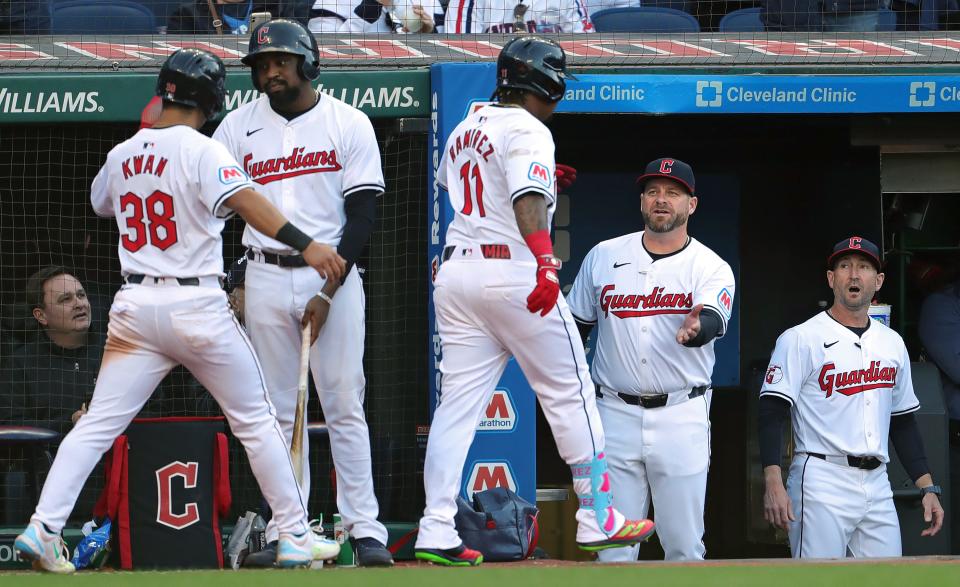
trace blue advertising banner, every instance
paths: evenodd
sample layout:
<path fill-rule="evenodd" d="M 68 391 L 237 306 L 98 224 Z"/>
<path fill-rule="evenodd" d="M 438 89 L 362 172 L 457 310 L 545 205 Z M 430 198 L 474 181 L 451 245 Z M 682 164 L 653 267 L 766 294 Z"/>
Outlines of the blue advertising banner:
<path fill-rule="evenodd" d="M 579 81 L 569 83 L 565 97 L 558 107 L 557 112 L 685 114 L 808 114 L 950 112 L 960 112 L 960 76 L 889 75 L 885 76 L 778 76 L 774 75 L 728 76 L 684 75 L 584 75 L 578 75 Z"/>

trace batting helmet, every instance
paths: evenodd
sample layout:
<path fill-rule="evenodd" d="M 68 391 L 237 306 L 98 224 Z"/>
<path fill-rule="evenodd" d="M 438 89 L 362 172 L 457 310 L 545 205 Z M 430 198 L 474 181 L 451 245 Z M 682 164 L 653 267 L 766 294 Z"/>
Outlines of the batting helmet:
<path fill-rule="evenodd" d="M 256 56 L 263 53 L 274 52 L 292 54 L 302 57 L 299 66 L 299 73 L 305 80 L 315 80 L 319 74 L 319 50 L 315 37 L 302 25 L 296 21 L 285 19 L 278 19 L 261 23 L 251 33 L 247 55 L 241 59 L 242 63 L 252 67 Z M 260 88 L 257 80 L 256 71 L 252 69 L 251 73 L 254 86 L 259 92 Z"/>
<path fill-rule="evenodd" d="M 497 88 L 512 88 L 530 91 L 552 102 L 558 102 L 563 96 L 567 79 L 576 80 L 575 76 L 566 71 L 566 60 L 564 50 L 556 41 L 534 36 L 522 36 L 510 40 L 500 52 L 497 63 Z"/>
<path fill-rule="evenodd" d="M 157 80 L 156 93 L 162 100 L 200 109 L 207 118 L 211 118 L 223 109 L 226 89 L 225 85 L 226 69 L 220 58 L 210 52 L 193 48 L 185 48 L 175 52 L 164 62 Z"/>

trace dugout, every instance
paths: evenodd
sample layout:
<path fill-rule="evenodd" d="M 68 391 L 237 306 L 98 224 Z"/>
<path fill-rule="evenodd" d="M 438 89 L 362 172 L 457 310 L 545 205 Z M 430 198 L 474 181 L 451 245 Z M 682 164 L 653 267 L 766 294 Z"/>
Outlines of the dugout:
<path fill-rule="evenodd" d="M 823 279 L 823 261 L 831 244 L 854 231 L 884 244 L 890 273 L 880 299 L 894 305 L 893 321 L 917 353 L 911 330 L 921 290 L 909 276 L 909 252 L 953 253 L 960 244 L 956 226 L 960 188 L 955 172 L 959 104 L 947 88 L 960 88 L 954 42 L 901 34 L 865 58 L 861 49 L 880 46 L 874 36 L 850 38 L 861 54 L 795 36 L 775 54 L 758 53 L 730 40 L 695 43 L 604 35 L 607 53 L 568 37 L 564 39 L 575 68 L 592 76 L 619 78 L 618 91 L 570 96 L 566 104 L 582 103 L 581 113 L 559 112 L 551 124 L 557 144 L 557 160 L 580 170 L 557 222 L 558 253 L 566 238 L 567 261 L 561 281 L 571 283 L 582 256 L 596 241 L 639 228 L 639 206 L 631 182 L 646 161 L 668 154 L 693 164 L 705 206 L 692 219 L 691 234 L 736 255 L 738 339 L 729 348 L 713 403 L 713 457 L 707 497 L 707 553 L 712 558 L 784 556 L 782 538 L 767 531 L 760 515 L 753 415 L 757 369 L 761 374 L 778 333 L 814 313 L 829 294 Z M 434 343 L 427 323 L 433 208 L 426 164 L 430 161 L 431 62 L 490 62 L 500 38 L 432 41 L 410 36 L 387 47 L 379 40 L 327 36 L 319 87 L 371 114 L 382 150 L 390 197 L 381 199 L 376 231 L 367 253 L 367 412 L 373 437 L 375 486 L 384 520 L 411 524 L 422 512 L 422 426 L 429 424 L 428 386 L 434 379 Z M 0 51 L 0 295 L 3 302 L 0 349 L 4 355 L 29 332 L 21 303 L 24 279 L 38 267 L 56 262 L 77 268 L 81 282 L 97 284 L 106 300 L 119 283 L 113 222 L 95 218 L 89 208 L 87 190 L 108 149 L 134 132 L 163 56 L 186 41 L 140 37 L 81 45 L 74 39 L 12 38 L 20 47 Z M 235 57 L 244 51 L 245 39 L 209 38 L 205 47 L 220 51 L 230 65 L 228 108 L 255 98 L 248 76 Z M 541 421 L 536 427 L 536 486 L 563 485 L 570 480 Z M 328 517 L 333 512 L 328 451 L 318 445 L 311 451 L 315 478 L 311 509 Z M 256 507 L 256 489 L 237 444 L 233 442 L 234 509 Z M 206 415 L 189 396 L 161 397 L 163 415 Z M 225 232 L 225 262 L 241 254 L 236 220 Z M 569 532 L 547 547 L 554 556 L 574 556 Z M 807 96 L 805 101 L 773 100 L 777 90 Z M 732 83 L 746 86 L 735 101 L 727 93 Z M 818 46 L 819 53 L 802 53 L 797 43 Z M 643 557 L 658 558 L 656 548 L 646 548 Z M 310 419 L 322 417 L 313 401 Z"/>

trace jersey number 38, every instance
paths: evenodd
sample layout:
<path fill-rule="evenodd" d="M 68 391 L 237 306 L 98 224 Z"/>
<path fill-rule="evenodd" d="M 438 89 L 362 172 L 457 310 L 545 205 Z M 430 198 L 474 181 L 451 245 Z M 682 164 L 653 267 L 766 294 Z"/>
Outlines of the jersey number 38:
<path fill-rule="evenodd" d="M 127 234 L 122 235 L 121 241 L 124 248 L 131 252 L 137 252 L 148 243 L 161 250 L 166 250 L 178 241 L 177 228 L 174 218 L 174 202 L 172 196 L 160 191 L 155 191 L 144 199 L 130 191 L 120 198 L 121 210 L 126 220 L 126 225 L 129 230 Z"/>

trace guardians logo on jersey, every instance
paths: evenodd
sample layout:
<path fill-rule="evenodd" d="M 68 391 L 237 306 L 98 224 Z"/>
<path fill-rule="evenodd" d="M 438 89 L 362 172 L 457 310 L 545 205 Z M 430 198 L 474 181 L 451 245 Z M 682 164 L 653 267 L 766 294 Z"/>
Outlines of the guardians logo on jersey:
<path fill-rule="evenodd" d="M 617 293 L 613 284 L 603 286 L 600 295 L 600 306 L 606 318 L 611 313 L 619 318 L 632 318 L 659 315 L 676 314 L 687 314 L 693 307 L 692 292 L 684 293 L 665 293 L 665 287 L 656 287 L 648 294 L 629 294 Z"/>
<path fill-rule="evenodd" d="M 834 362 L 824 364 L 821 369 L 818 380 L 820 388 L 825 394 L 828 399 L 835 391 L 845 396 L 849 396 L 877 389 L 891 388 L 895 386 L 898 369 L 894 367 L 882 367 L 880 361 L 872 361 L 867 369 L 856 369 L 849 371 L 837 371 Z"/>
<path fill-rule="evenodd" d="M 253 161 L 253 154 L 249 153 L 244 156 L 243 161 L 244 170 L 252 179 L 261 185 L 265 185 L 274 181 L 315 173 L 341 171 L 342 165 L 338 162 L 336 150 L 305 152 L 305 147 L 294 147 L 290 155 L 283 157 L 272 158 L 261 161 Z"/>

